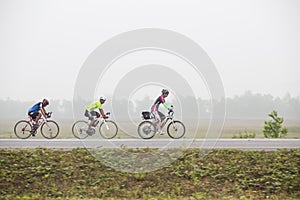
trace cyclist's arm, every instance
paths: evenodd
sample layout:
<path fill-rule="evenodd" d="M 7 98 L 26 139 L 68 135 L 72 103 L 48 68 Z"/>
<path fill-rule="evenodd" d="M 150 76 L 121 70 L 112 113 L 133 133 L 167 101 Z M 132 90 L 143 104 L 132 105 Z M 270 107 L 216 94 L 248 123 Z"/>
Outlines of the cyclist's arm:
<path fill-rule="evenodd" d="M 101 108 L 99 108 L 100 113 L 102 116 L 103 118 L 105 115 L 104 110 Z"/>
<path fill-rule="evenodd" d="M 165 108 L 169 110 L 170 109 L 168 104 L 169 103 L 165 102 L 163 104 Z"/>
<path fill-rule="evenodd" d="M 165 108 L 169 110 L 170 109 L 168 104 L 165 100 L 162 94 L 160 97 L 161 102 Z"/>
<path fill-rule="evenodd" d="M 47 115 L 45 108 L 41 107 L 43 108 L 40 109 L 42 114 L 43 114 L 44 117 L 48 116 Z"/>

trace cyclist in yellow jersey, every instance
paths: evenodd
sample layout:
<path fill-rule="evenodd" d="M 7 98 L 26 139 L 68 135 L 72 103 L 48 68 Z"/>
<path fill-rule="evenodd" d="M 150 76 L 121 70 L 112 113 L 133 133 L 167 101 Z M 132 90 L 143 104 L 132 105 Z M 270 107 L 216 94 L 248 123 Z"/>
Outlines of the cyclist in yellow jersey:
<path fill-rule="evenodd" d="M 102 107 L 103 104 L 105 103 L 106 99 L 105 97 L 100 97 L 99 101 L 96 101 L 90 104 L 85 106 L 85 116 L 89 118 L 90 122 L 88 125 L 89 127 L 88 126 L 89 130 L 93 124 L 95 120 L 94 117 L 96 116 L 98 119 L 100 116 L 101 115 L 105 119 L 109 118 L 106 116 Z M 97 111 L 94 110 L 99 109 L 100 115 Z"/>

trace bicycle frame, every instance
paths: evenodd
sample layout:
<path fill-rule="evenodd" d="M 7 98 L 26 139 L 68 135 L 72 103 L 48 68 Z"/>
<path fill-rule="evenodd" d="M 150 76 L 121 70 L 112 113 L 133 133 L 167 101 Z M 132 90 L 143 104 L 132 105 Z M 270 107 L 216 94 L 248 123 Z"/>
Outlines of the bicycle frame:
<path fill-rule="evenodd" d="M 47 127 L 48 126 L 47 121 L 47 119 L 43 114 L 40 119 L 39 119 L 37 123 L 38 123 L 38 128 L 37 126 L 36 131 L 42 124 L 46 123 Z M 29 116 L 29 121 L 28 121 L 32 126 L 33 128 L 33 122 L 34 122 L 33 118 Z M 51 118 L 51 114 L 52 114 L 50 111 L 50 116 Z"/>
<path fill-rule="evenodd" d="M 109 129 L 109 128 L 106 122 L 106 118 L 105 120 L 102 116 L 98 118 L 97 117 L 93 119 L 96 120 L 93 122 L 98 124 L 95 126 L 94 127 L 96 127 L 100 125 L 102 123 L 104 123 L 107 129 Z M 107 115 L 109 118 L 110 113 L 108 113 L 110 112 L 106 113 L 106 117 Z M 93 127 L 93 125 L 91 126 Z"/>
<path fill-rule="evenodd" d="M 165 119 L 161 122 L 161 128 L 162 128 L 166 125 L 169 120 L 171 120 L 172 123 L 174 117 L 173 114 L 174 116 L 174 111 L 170 111 L 172 112 L 169 112 Z M 157 121 L 158 120 L 154 119 L 155 121 L 155 125 L 157 125 Z"/>

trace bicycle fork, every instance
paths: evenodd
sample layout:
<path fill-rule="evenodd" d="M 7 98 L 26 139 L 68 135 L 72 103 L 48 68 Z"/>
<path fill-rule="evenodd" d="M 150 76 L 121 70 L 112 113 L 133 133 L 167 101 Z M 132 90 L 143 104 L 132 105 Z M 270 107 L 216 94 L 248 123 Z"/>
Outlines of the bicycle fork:
<path fill-rule="evenodd" d="M 45 123 L 49 131 L 51 131 L 51 127 L 48 125 L 47 121 L 43 122 Z"/>
<path fill-rule="evenodd" d="M 174 121 L 173 120 L 169 123 L 172 124 L 173 129 L 174 129 L 177 133 L 178 129 L 175 125 Z"/>
<path fill-rule="evenodd" d="M 26 129 L 28 125 L 27 123 L 25 126 L 25 128 L 24 126 L 21 130 L 24 132 Z"/>
<path fill-rule="evenodd" d="M 46 122 L 48 121 L 44 121 L 44 123 L 47 127 L 49 132 L 50 132 L 50 136 L 52 137 L 52 130 L 48 123 Z M 42 124 L 41 123 L 41 125 L 42 125 Z"/>
<path fill-rule="evenodd" d="M 107 124 L 105 120 L 104 123 L 106 127 L 107 130 L 109 130 L 109 126 Z"/>

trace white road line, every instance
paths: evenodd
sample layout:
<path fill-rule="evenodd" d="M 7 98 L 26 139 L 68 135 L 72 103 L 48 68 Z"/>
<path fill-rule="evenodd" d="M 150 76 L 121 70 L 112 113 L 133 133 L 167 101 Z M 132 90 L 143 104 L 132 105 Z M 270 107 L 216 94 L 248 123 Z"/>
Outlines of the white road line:
<path fill-rule="evenodd" d="M 121 147 L 132 148 L 173 148 L 177 147 L 186 148 L 208 148 L 221 149 L 225 148 L 236 149 L 259 150 L 293 149 L 300 149 L 300 139 L 199 139 L 195 140 L 187 139 L 152 139 L 148 140 L 138 139 L 113 139 L 109 140 L 101 139 L 88 139 L 84 140 L 74 139 L 56 139 L 52 140 L 42 139 L 29 139 L 25 140 L 17 139 L 0 139 L 0 148 L 5 149 L 20 149 L 35 148 L 39 147 L 44 148 L 63 149 L 84 148 L 95 148 L 99 147 L 106 148 L 117 148 Z"/>

